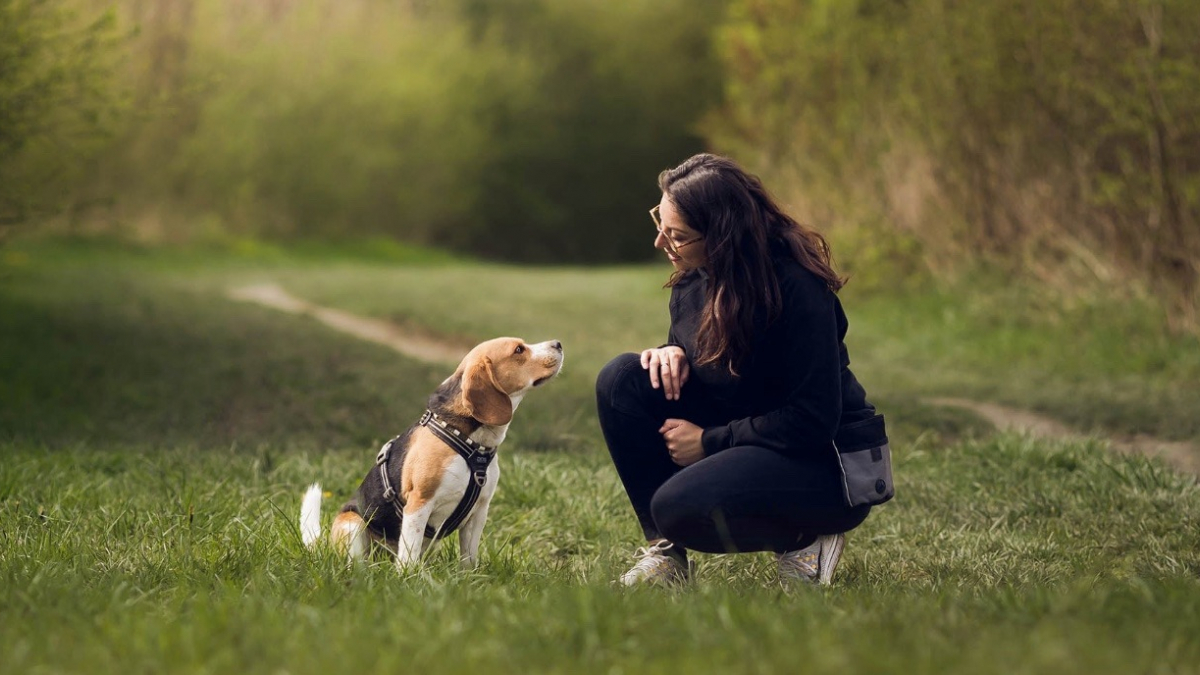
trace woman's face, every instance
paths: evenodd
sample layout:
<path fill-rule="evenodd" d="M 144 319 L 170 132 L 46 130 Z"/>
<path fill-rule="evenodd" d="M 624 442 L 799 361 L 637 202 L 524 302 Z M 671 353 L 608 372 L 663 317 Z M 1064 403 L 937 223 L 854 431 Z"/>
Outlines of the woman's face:
<path fill-rule="evenodd" d="M 685 224 L 667 195 L 664 193 L 657 208 L 651 212 L 658 230 L 654 245 L 665 253 L 668 259 L 677 270 L 683 271 L 702 267 L 707 260 L 703 235 Z"/>

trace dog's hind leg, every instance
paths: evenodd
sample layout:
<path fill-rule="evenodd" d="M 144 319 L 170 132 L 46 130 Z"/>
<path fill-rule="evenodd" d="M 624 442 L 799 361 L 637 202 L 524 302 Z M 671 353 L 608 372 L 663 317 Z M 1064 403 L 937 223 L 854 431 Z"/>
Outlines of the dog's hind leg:
<path fill-rule="evenodd" d="M 335 519 L 331 527 L 330 536 L 330 542 L 338 552 L 348 556 L 352 560 L 359 560 L 365 558 L 369 550 L 370 538 L 367 528 L 366 523 L 359 514 L 353 511 L 346 511 L 339 514 Z"/>

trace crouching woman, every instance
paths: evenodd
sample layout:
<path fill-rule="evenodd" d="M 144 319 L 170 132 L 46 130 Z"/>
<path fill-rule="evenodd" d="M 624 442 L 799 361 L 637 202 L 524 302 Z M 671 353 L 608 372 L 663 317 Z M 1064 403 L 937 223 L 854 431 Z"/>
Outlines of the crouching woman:
<path fill-rule="evenodd" d="M 879 419 L 850 368 L 844 338 L 848 324 L 837 294 L 844 281 L 833 270 L 826 240 L 784 213 L 758 180 L 727 158 L 703 153 L 660 175 L 661 201 L 650 211 L 658 232 L 654 243 L 671 262 L 670 331 L 665 345 L 619 356 L 602 369 L 596 385 L 599 419 L 607 446 L 646 540 L 633 567 L 620 578 L 624 584 L 679 584 L 689 579 L 688 552 L 775 552 L 783 580 L 829 584 L 840 558 L 847 533 L 868 518 L 871 504 L 890 497 L 891 484 L 866 503 L 848 498 L 835 437 L 840 429 Z"/>

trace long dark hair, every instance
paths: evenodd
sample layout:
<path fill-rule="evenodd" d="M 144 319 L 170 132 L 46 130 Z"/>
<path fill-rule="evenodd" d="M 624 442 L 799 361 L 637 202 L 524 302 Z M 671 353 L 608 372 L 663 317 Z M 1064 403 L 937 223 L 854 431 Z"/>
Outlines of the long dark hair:
<path fill-rule="evenodd" d="M 690 355 L 694 365 L 720 363 L 736 376 L 740 362 L 748 353 L 756 321 L 773 322 L 781 313 L 782 301 L 780 287 L 772 256 L 778 254 L 788 255 L 825 282 L 830 290 L 836 293 L 846 282 L 834 270 L 828 243 L 818 232 L 803 226 L 783 212 L 756 176 L 749 174 L 729 158 L 710 154 L 699 154 L 660 174 L 657 182 L 685 223 L 704 236 L 707 258 L 705 269 L 709 277 L 707 297 L 697 336 L 697 354 Z M 685 272 L 677 271 L 666 284 L 672 287 Z"/>

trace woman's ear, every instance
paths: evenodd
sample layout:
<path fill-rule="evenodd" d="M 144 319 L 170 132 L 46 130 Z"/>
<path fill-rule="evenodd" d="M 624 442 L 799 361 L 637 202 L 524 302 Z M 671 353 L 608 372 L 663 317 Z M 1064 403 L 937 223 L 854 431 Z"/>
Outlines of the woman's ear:
<path fill-rule="evenodd" d="M 510 396 L 497 385 L 490 360 L 486 355 L 465 369 L 462 387 L 464 405 L 471 416 L 487 425 L 494 426 L 508 424 L 514 415 Z"/>

